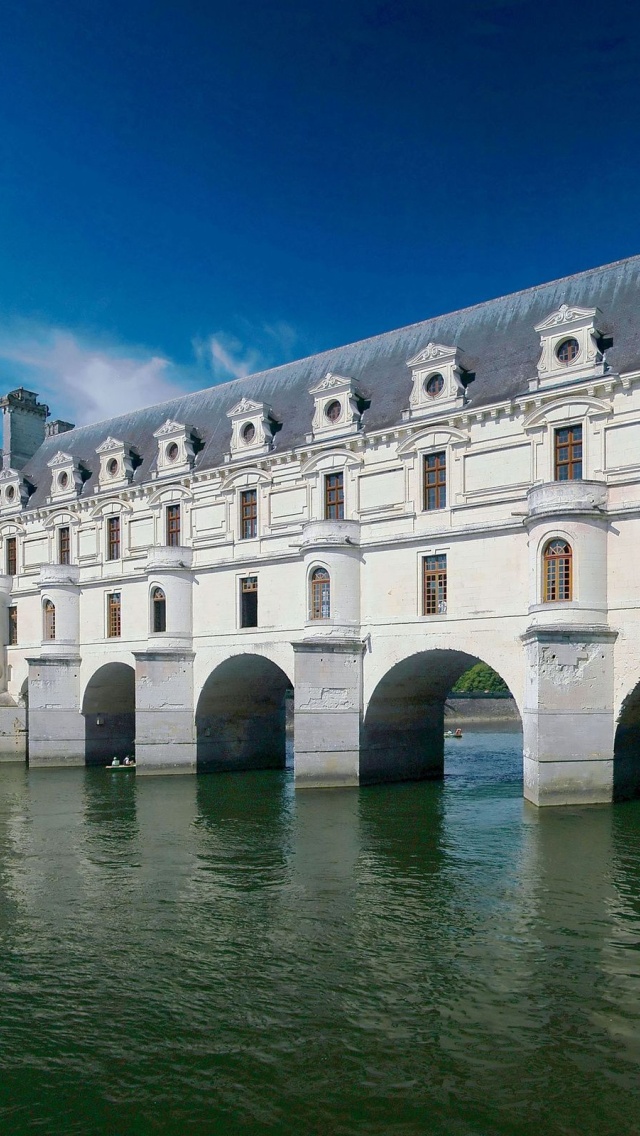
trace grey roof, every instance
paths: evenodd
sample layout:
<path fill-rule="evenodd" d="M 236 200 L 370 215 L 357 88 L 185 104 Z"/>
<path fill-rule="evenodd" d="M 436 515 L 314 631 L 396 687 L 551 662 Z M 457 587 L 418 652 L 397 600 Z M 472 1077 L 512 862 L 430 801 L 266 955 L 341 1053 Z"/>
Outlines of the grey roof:
<path fill-rule="evenodd" d="M 144 460 L 134 473 L 134 484 L 147 481 L 156 461 L 157 443 L 152 434 L 169 418 L 194 425 L 204 444 L 195 461 L 196 471 L 221 465 L 229 448 L 231 430 L 227 412 L 244 396 L 269 405 L 282 428 L 275 436 L 275 452 L 283 452 L 303 444 L 312 424 L 313 400 L 307 391 L 329 371 L 355 378 L 359 391 L 372 402 L 365 415 L 366 430 L 373 431 L 397 424 L 408 403 L 412 380 L 406 362 L 430 341 L 461 347 L 465 367 L 476 376 L 468 389 L 469 407 L 478 407 L 525 393 L 539 358 L 539 335 L 533 327 L 563 303 L 599 308 L 604 316 L 599 329 L 614 341 L 606 356 L 612 371 L 640 369 L 640 255 L 431 319 L 233 381 L 183 395 L 176 399 L 48 438 L 22 472 L 37 488 L 28 506 L 43 504 L 50 490 L 50 472 L 46 464 L 59 449 L 74 455 L 93 473 L 82 488 L 83 497 L 93 493 L 99 463 L 95 450 L 109 435 L 132 444 Z"/>

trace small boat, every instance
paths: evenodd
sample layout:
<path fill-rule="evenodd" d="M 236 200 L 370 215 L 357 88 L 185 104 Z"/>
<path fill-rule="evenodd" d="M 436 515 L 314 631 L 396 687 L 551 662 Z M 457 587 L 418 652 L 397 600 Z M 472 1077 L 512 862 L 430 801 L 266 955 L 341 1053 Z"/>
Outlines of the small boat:
<path fill-rule="evenodd" d="M 113 762 L 105 767 L 106 769 L 115 770 L 128 770 L 135 769 L 136 765 L 135 761 L 131 761 L 127 763 L 116 761 L 114 764 Z"/>
<path fill-rule="evenodd" d="M 446 738 L 454 738 L 459 739 L 463 737 L 462 730 L 458 727 L 455 731 L 449 730 L 445 731 L 444 736 Z"/>

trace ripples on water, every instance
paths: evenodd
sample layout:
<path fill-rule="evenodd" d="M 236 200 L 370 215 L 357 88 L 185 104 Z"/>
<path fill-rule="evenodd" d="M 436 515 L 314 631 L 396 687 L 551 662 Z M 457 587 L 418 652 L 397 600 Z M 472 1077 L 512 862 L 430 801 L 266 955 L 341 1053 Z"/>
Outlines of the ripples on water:
<path fill-rule="evenodd" d="M 637 1132 L 640 1098 L 640 804 L 538 811 L 521 801 L 519 735 L 475 735 L 448 742 L 446 782 L 294 794 L 290 774 L 265 773 L 153 779 L 95 769 L 40 771 L 0 765 L 0 1120 L 2 1133 L 107 1134 L 338 1136 L 350 1133 L 471 1136 Z"/>

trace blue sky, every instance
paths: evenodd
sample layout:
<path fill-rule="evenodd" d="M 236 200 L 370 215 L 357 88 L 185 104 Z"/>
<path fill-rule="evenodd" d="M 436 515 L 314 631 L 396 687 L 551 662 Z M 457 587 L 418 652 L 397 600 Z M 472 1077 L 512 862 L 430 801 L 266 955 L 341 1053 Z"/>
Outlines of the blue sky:
<path fill-rule="evenodd" d="M 639 169 L 640 17 L 635 3 L 462 0 L 376 0 L 167 3 L 162 0 L 0 0 L 0 372 L 3 388 L 23 382 L 42 393 L 56 416 L 88 421 L 402 325 L 640 251 Z"/>

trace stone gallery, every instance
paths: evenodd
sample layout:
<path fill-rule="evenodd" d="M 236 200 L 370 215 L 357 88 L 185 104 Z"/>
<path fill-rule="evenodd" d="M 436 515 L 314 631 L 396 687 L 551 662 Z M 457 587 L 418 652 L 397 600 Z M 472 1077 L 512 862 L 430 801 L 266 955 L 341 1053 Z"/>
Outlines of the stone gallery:
<path fill-rule="evenodd" d="M 3 397 L 3 467 L 0 476 L 2 650 L 0 720 L 2 758 L 42 766 L 100 764 L 135 753 L 138 775 L 279 766 L 285 762 L 285 706 L 294 692 L 295 785 L 330 787 L 443 775 L 443 701 L 458 677 L 478 659 L 491 665 L 509 685 L 524 725 L 524 795 L 536 804 L 595 803 L 635 795 L 640 786 L 640 258 L 633 258 L 439 317 L 87 427 L 54 420 L 33 392 L 17 388 Z"/>

